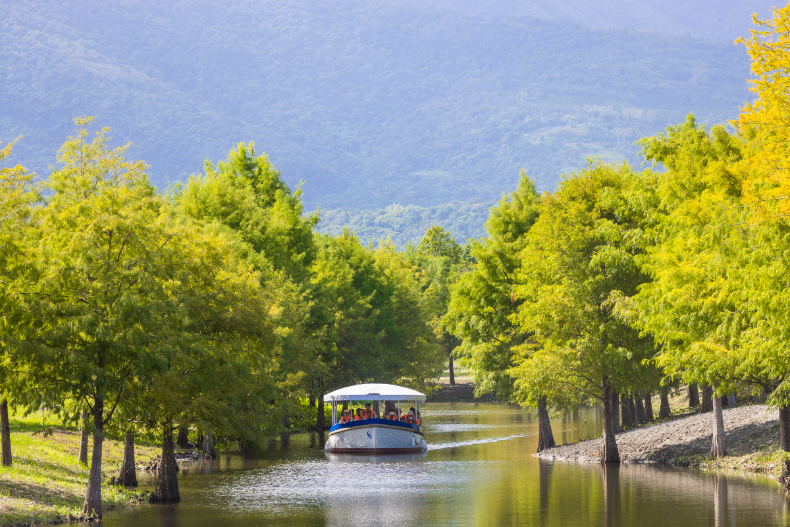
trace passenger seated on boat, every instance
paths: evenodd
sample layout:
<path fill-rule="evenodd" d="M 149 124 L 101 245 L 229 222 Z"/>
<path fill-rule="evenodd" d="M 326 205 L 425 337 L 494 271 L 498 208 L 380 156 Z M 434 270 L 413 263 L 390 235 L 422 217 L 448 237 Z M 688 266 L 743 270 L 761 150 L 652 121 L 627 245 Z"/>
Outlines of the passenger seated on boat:
<path fill-rule="evenodd" d="M 364 413 L 365 411 L 365 418 L 370 419 L 372 419 L 376 417 L 370 403 L 366 403 Z"/>
<path fill-rule="evenodd" d="M 361 408 L 357 408 L 356 413 L 356 415 L 354 419 L 358 421 L 361 420 L 365 419 L 364 412 L 365 411 Z"/>
<path fill-rule="evenodd" d="M 417 412 L 416 415 L 416 419 L 415 424 L 419 426 L 421 426 L 421 416 L 420 412 Z"/>
<path fill-rule="evenodd" d="M 397 420 L 397 416 L 396 415 L 395 410 L 390 410 L 386 418 L 388 420 L 393 420 L 393 421 Z"/>
<path fill-rule="evenodd" d="M 346 423 L 351 421 L 350 415 L 348 410 L 343 410 L 342 413 L 340 423 Z"/>

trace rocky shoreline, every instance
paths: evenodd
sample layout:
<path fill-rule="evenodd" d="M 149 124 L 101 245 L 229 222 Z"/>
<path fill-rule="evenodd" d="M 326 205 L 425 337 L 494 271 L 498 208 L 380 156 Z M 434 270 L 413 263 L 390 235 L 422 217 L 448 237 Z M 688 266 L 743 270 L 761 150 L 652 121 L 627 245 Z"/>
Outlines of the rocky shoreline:
<path fill-rule="evenodd" d="M 713 413 L 696 414 L 657 424 L 640 427 L 617 435 L 617 443 L 622 463 L 653 463 L 680 466 L 694 466 L 706 468 L 733 468 L 757 471 L 771 471 L 779 469 L 777 451 L 779 440 L 778 409 L 769 410 L 765 405 L 754 405 L 723 410 L 728 450 L 728 457 L 717 460 L 708 459 L 712 433 Z M 600 463 L 601 438 L 550 448 L 536 455 L 545 459 L 574 461 L 586 463 Z"/>

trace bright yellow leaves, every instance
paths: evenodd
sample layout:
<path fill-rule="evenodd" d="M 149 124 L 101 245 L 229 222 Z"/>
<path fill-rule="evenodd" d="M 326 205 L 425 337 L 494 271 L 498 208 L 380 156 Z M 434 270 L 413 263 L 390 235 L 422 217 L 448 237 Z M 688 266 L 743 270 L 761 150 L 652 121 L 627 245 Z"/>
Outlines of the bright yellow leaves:
<path fill-rule="evenodd" d="M 739 39 L 735 42 L 745 44 L 752 59 L 752 71 L 757 78 L 751 80 L 751 91 L 758 95 L 753 103 L 745 105 L 736 124 L 741 135 L 750 139 L 751 147 L 746 162 L 750 175 L 744 187 L 744 192 L 747 202 L 754 206 L 756 219 L 776 219 L 790 214 L 790 3 L 782 9 L 775 9 L 773 19 L 766 21 L 759 20 L 755 14 L 754 22 L 763 29 L 753 31 L 750 39 Z"/>

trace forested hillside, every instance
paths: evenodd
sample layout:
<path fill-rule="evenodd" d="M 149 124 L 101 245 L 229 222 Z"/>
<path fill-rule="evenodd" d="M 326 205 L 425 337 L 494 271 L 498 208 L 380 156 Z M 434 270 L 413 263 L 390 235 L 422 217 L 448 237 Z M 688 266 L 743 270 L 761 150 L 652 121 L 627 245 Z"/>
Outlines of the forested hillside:
<path fill-rule="evenodd" d="M 142 0 L 73 4 L 45 0 L 6 4 L 0 26 L 0 134 L 5 142 L 23 134 L 14 151 L 32 169 L 44 176 L 75 115 L 97 115 L 97 124 L 111 126 L 119 142 L 133 141 L 130 155 L 148 161 L 152 180 L 160 189 L 202 169 L 204 159 L 221 160 L 238 141 L 255 141 L 257 150 L 266 152 L 291 186 L 302 180 L 306 208 L 357 210 L 382 208 L 392 204 L 432 206 L 457 200 L 493 200 L 515 185 L 520 168 L 525 168 L 541 189 L 553 189 L 561 172 L 583 165 L 585 156 L 636 161 L 633 141 L 683 119 L 692 108 L 702 122 L 717 123 L 736 116 L 740 104 L 747 99 L 748 60 L 742 47 L 684 37 L 618 30 L 590 29 L 571 22 L 522 17 L 478 17 L 450 9 L 368 0 L 181 2 Z"/>
<path fill-rule="evenodd" d="M 341 234 L 344 228 L 350 228 L 363 241 L 376 243 L 383 240 L 389 240 L 401 249 L 409 242 L 416 243 L 431 226 L 440 226 L 449 231 L 460 244 L 471 238 L 479 238 L 485 234 L 483 226 L 489 214 L 489 209 L 495 202 L 477 201 L 454 202 L 428 207 L 394 204 L 381 209 L 351 211 L 335 210 L 321 211 L 321 220 L 317 227 L 320 232 L 335 235 Z"/>
<path fill-rule="evenodd" d="M 777 3 L 770 0 L 605 0 L 593 2 L 586 0 L 405 0 L 411 3 L 453 10 L 463 14 L 495 18 L 508 18 L 514 16 L 530 16 L 543 19 L 570 21 L 589 27 L 649 31 L 666 34 L 690 35 L 695 37 L 721 41 L 729 43 L 739 36 L 748 36 L 748 31 L 751 27 L 751 15 L 757 13 L 764 18 L 770 15 L 771 8 Z"/>

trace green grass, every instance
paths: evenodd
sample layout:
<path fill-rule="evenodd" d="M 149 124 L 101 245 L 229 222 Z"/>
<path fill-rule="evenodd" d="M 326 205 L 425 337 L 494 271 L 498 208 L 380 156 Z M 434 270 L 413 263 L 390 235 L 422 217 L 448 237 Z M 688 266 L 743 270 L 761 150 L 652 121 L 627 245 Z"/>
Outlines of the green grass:
<path fill-rule="evenodd" d="M 71 515 L 79 518 L 88 478 L 88 467 L 78 463 L 80 433 L 75 429 L 54 428 L 51 435 L 41 434 L 41 413 L 27 416 L 11 416 L 11 434 L 13 465 L 9 467 L 0 467 L 0 526 L 14 526 L 65 521 Z M 123 457 L 123 443 L 105 438 L 103 452 L 103 478 L 105 484 L 102 489 L 103 507 L 105 511 L 117 508 L 129 503 L 135 496 L 135 492 L 107 484 L 119 468 Z M 156 456 L 159 448 L 137 445 L 135 450 L 136 462 L 142 463 Z M 50 415 L 50 420 L 46 425 L 53 425 L 56 419 Z"/>

